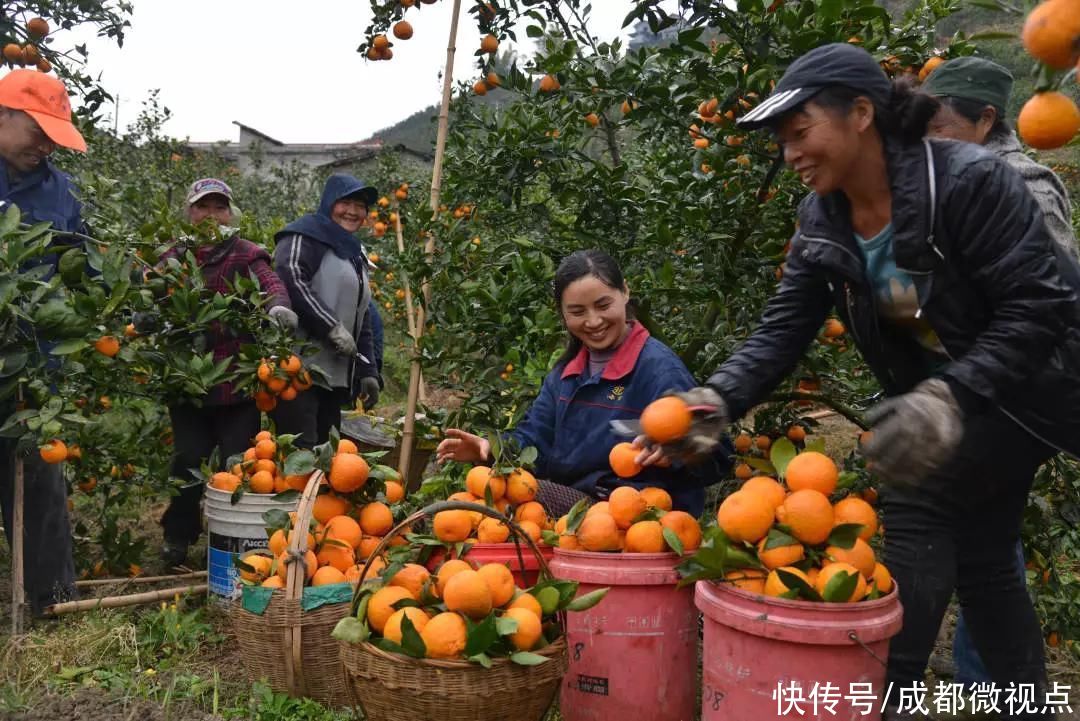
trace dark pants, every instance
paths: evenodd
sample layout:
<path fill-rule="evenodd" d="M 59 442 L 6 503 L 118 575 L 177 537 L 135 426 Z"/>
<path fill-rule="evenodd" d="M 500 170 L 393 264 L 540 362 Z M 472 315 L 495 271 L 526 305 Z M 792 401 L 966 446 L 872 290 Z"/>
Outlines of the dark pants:
<path fill-rule="evenodd" d="M 956 590 L 970 633 L 996 687 L 1005 688 L 1010 683 L 1033 684 L 1040 706 L 1045 697 L 1046 677 L 1044 650 L 1040 627 L 1023 579 L 1017 575 L 1015 549 L 1019 539 L 1022 512 L 1037 468 L 1054 453 L 997 411 L 965 420 L 965 436 L 954 458 L 918 490 L 884 488 L 881 493 L 885 538 L 884 562 L 897 581 L 904 610 L 903 628 L 890 644 L 887 680 L 894 685 L 893 700 L 899 699 L 899 689 L 923 681 L 925 668 L 952 593 Z M 1037 714 L 1019 718 L 1043 718 Z"/>
<path fill-rule="evenodd" d="M 299 447 L 310 448 L 328 441 L 330 428 L 334 427 L 340 430 L 343 404 L 347 402 L 347 393 L 342 389 L 329 390 L 318 387 L 313 387 L 307 391 L 299 393 L 294 400 L 284 402 L 280 401 L 270 415 L 274 422 L 277 434 L 301 434 L 294 444 Z"/>
<path fill-rule="evenodd" d="M 211 454 L 215 447 L 219 448 L 219 470 L 223 469 L 227 457 L 245 452 L 260 429 L 260 414 L 253 401 L 231 405 L 199 407 L 183 404 L 169 408 L 174 440 L 174 454 L 171 469 L 171 476 L 189 481 L 171 501 L 161 520 L 164 535 L 167 541 L 193 543 L 199 538 L 202 528 L 200 505 L 203 493 L 203 483 L 191 476 L 190 469 L 197 469 Z"/>
<path fill-rule="evenodd" d="M 34 450 L 23 458 L 24 464 L 24 575 L 26 599 L 34 615 L 40 615 L 43 609 L 50 604 L 76 598 L 72 532 L 67 507 L 67 491 L 59 464 L 54 465 L 46 464 Z M 0 501 L 8 543 L 12 542 L 16 445 L 13 439 L 0 439 Z"/>

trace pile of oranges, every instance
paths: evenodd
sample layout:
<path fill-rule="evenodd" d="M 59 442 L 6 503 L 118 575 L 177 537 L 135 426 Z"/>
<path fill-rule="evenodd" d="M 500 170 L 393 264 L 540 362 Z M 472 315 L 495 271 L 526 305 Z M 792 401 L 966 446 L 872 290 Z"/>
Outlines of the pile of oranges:
<path fill-rule="evenodd" d="M 242 487 L 247 492 L 258 494 L 275 494 L 291 489 L 302 491 L 307 483 L 308 474 L 297 476 L 286 476 L 283 469 L 286 452 L 286 447 L 281 447 L 270 432 L 265 430 L 258 433 L 252 441 L 252 445 L 244 452 L 242 460 L 234 465 L 229 470 L 214 473 L 209 480 L 210 487 L 222 491 L 233 493 Z"/>
<path fill-rule="evenodd" d="M 3 58 L 11 67 L 33 67 L 42 72 L 51 72 L 52 64 L 42 56 L 41 51 L 33 42 L 22 45 L 12 42 L 3 46 L 2 51 Z M 42 40 L 50 33 L 50 27 L 48 21 L 39 17 L 34 17 L 26 23 L 26 33 L 29 39 L 36 40 Z"/>
<path fill-rule="evenodd" d="M 717 512 L 717 524 L 732 543 L 755 551 L 762 568 L 742 568 L 728 572 L 727 580 L 740 588 L 769 596 L 815 598 L 793 580 L 795 576 L 824 599 L 853 602 L 886 594 L 893 588 L 891 575 L 884 565 L 878 562 L 870 542 L 880 528 L 875 508 L 860 497 L 849 495 L 834 503 L 829 499 L 838 486 L 839 470 L 829 457 L 813 450 L 795 456 L 785 470 L 785 484 L 766 476 L 752 477 L 724 500 Z M 834 598 L 832 579 L 840 573 L 857 579 L 846 598 Z M 833 534 L 839 526 L 856 526 L 847 530 L 857 533 L 852 544 L 837 541 Z"/>
<path fill-rule="evenodd" d="M 689 552 L 699 548 L 702 538 L 702 531 L 696 518 L 685 512 L 672 510 L 672 499 L 665 490 L 657 488 L 646 488 L 640 491 L 630 486 L 621 486 L 610 493 L 608 500 L 592 504 L 579 521 L 570 527 L 572 512 L 556 521 L 555 528 L 559 547 L 566 550 L 581 550 L 597 552 L 657 553 L 670 551 Z M 674 543 L 668 539 L 672 534 L 678 540 Z"/>
<path fill-rule="evenodd" d="M 404 486 L 396 480 L 385 481 L 385 502 L 378 500 L 356 504 L 350 499 L 367 485 L 370 472 L 369 464 L 357 451 L 355 444 L 343 438 L 338 444 L 329 475 L 314 502 L 311 527 L 307 530 L 304 557 L 306 582 L 312 586 L 349 582 L 355 585 L 360 582 L 363 565 L 396 524 L 390 505 L 404 500 Z M 287 549 L 295 533 L 296 514 L 292 512 L 288 526 L 274 529 L 268 538 L 268 555 L 256 552 L 242 559 L 251 569 L 241 568 L 241 578 L 249 583 L 276 588 L 283 587 L 287 574 Z M 302 490 L 309 479 L 305 476 L 288 476 L 288 487 Z M 387 565 L 382 558 L 376 558 L 369 569 L 369 576 L 379 573 Z M 389 545 L 405 545 L 404 537 L 396 537 Z"/>
<path fill-rule="evenodd" d="M 313 383 L 310 373 L 303 366 L 302 360 L 295 354 L 281 360 L 275 367 L 271 360 L 264 359 L 259 365 L 257 372 L 259 387 L 254 396 L 258 410 L 268 412 L 275 408 L 279 400 L 288 401 L 294 400 L 299 393 L 310 389 Z"/>
<path fill-rule="evenodd" d="M 423 656 L 443 660 L 464 658 L 469 629 L 492 619 L 499 619 L 500 641 L 486 652 L 490 656 L 505 656 L 546 646 L 558 633 L 555 617 L 560 594 L 553 588 L 540 588 L 535 595 L 516 585 L 513 575 L 504 564 L 490 563 L 476 567 L 464 559 L 454 559 L 443 562 L 433 574 L 420 564 L 407 564 L 394 575 L 376 586 L 374 591 L 360 602 L 358 618 L 366 622 L 373 635 L 405 646 L 405 628 L 410 625 L 423 643 Z"/>
<path fill-rule="evenodd" d="M 537 544 L 544 543 L 543 532 L 553 530 L 556 526 L 536 498 L 539 488 L 536 478 L 524 468 L 518 468 L 504 476 L 485 466 L 475 466 L 469 470 L 465 480 L 466 490 L 451 495 L 448 500 L 488 505 L 489 499 L 492 507 L 504 515 L 511 514 L 522 530 Z M 477 542 L 482 543 L 501 543 L 509 541 L 510 529 L 506 524 L 477 511 L 447 510 L 435 514 L 432 521 L 434 536 L 445 543 Z"/>

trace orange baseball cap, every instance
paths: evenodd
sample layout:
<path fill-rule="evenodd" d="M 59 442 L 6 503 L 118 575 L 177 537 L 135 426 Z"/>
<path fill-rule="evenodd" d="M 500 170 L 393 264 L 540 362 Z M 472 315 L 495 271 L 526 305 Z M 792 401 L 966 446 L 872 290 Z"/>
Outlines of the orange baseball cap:
<path fill-rule="evenodd" d="M 87 150 L 86 142 L 71 121 L 71 107 L 66 88 L 59 79 L 35 70 L 16 68 L 0 79 L 0 106 L 23 111 L 32 117 L 50 139 L 58 145 L 83 152 Z"/>

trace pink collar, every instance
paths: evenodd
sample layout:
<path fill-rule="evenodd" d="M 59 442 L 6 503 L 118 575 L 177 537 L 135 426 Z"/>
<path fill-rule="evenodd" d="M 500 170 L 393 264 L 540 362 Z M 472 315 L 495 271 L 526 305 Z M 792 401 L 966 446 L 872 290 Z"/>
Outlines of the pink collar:
<path fill-rule="evenodd" d="M 633 370 L 644 346 L 650 335 L 647 329 L 639 322 L 631 324 L 631 329 L 629 334 L 616 350 L 614 357 L 607 363 L 601 376 L 604 380 L 616 380 L 622 378 Z M 582 374 L 588 363 L 588 348 L 582 347 L 578 354 L 565 365 L 561 378 Z"/>

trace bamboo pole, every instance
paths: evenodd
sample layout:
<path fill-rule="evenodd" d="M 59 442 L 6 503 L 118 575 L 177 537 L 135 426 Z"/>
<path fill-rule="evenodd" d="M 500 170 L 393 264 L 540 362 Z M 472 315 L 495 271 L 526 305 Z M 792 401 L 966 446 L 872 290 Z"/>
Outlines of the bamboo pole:
<path fill-rule="evenodd" d="M 176 587 L 128 595 L 113 596 L 94 599 L 87 599 L 54 604 L 45 608 L 43 614 L 50 616 L 56 616 L 89 610 L 124 607 L 156 602 L 170 599 L 178 595 L 182 595 L 206 593 L 208 589 L 208 584 L 193 585 Z"/>
<path fill-rule="evenodd" d="M 402 282 L 405 296 L 404 300 L 409 334 L 415 345 L 417 341 L 416 309 L 413 302 L 411 283 L 406 272 L 402 272 Z M 397 248 L 400 254 L 404 254 L 405 250 L 402 225 L 400 219 L 400 207 L 395 199 L 394 206 L 396 211 L 395 218 L 395 231 Z M 421 374 L 418 393 L 420 402 L 426 402 L 427 396 L 425 383 Z"/>
<path fill-rule="evenodd" d="M 443 166 L 448 130 L 448 120 L 453 78 L 453 71 L 461 0 L 454 0 L 448 42 L 442 99 L 438 121 L 437 136 L 431 186 L 430 204 L 433 214 L 437 214 L 440 200 Z M 425 325 L 426 307 L 430 300 L 430 283 L 426 279 L 422 285 L 421 291 L 423 302 L 417 310 L 416 321 L 416 334 L 414 338 L 414 355 L 411 366 L 401 453 L 398 470 L 403 480 L 407 479 L 412 452 L 415 442 L 415 418 L 421 375 L 419 348 Z M 428 235 L 425 246 L 425 252 L 430 266 L 434 258 L 435 240 L 433 235 Z"/>
<path fill-rule="evenodd" d="M 120 578 L 84 579 L 76 582 L 76 586 L 80 588 L 112 585 L 157 583 L 168 580 L 172 581 L 191 580 L 207 577 L 207 571 L 197 571 L 192 573 L 169 575 L 125 577 Z"/>

